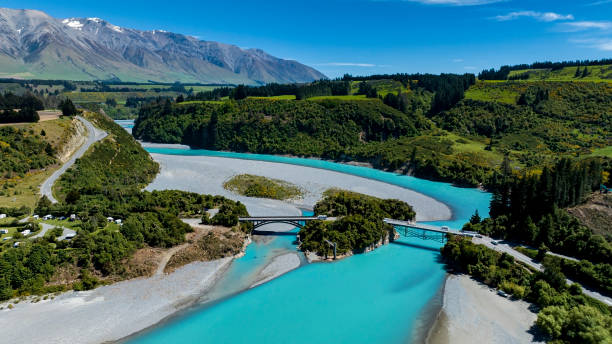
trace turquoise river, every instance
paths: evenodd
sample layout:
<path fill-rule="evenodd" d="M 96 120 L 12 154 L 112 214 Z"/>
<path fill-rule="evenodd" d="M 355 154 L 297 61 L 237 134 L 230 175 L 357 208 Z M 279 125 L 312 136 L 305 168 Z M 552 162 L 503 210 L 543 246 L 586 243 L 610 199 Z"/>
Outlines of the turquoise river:
<path fill-rule="evenodd" d="M 366 254 L 357 255 L 336 262 L 306 264 L 265 284 L 249 289 L 246 279 L 263 266 L 270 256 L 282 249 L 295 251 L 294 238 L 287 236 L 279 236 L 266 243 L 254 243 L 249 246 L 244 257 L 235 260 L 222 278 L 199 305 L 129 339 L 129 343 L 324 343 L 328 342 L 349 343 L 405 343 L 420 342 L 431 323 L 433 314 L 439 307 L 441 290 L 445 276 L 439 253 L 440 243 L 412 238 L 404 238 Z M 187 149 L 147 148 L 150 153 L 181 155 L 195 155 L 270 161 L 331 170 L 377 180 L 411 189 L 441 201 L 453 210 L 453 219 L 433 223 L 460 229 L 477 208 L 481 214 L 488 214 L 490 194 L 476 189 L 458 188 L 446 183 L 439 183 L 373 169 L 320 160 L 283 157 L 277 156 Z"/>

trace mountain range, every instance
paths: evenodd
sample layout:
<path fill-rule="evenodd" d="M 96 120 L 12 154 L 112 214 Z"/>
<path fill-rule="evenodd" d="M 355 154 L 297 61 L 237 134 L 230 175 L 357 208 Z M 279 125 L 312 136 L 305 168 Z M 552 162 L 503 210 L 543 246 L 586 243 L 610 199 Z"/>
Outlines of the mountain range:
<path fill-rule="evenodd" d="M 319 71 L 295 61 L 274 57 L 259 49 L 243 49 L 234 45 L 202 40 L 190 36 L 158 30 L 146 31 L 120 27 L 98 18 L 80 18 L 56 19 L 41 11 L 0 8 L 0 78 L 86 80 L 104 80 L 174 82 L 174 81 L 208 83 L 252 84 L 305 82 L 326 78 Z"/>

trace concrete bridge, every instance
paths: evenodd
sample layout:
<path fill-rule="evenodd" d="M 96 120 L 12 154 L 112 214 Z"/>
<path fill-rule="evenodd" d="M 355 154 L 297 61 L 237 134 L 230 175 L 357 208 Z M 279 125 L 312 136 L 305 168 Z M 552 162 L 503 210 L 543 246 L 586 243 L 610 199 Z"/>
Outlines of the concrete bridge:
<path fill-rule="evenodd" d="M 259 217 L 241 217 L 237 220 L 240 222 L 252 223 L 254 225 L 253 229 L 256 229 L 262 226 L 273 223 L 282 223 L 292 225 L 301 229 L 305 226 L 306 222 L 318 220 L 331 220 L 331 218 L 327 218 L 327 216 L 263 216 Z"/>
<path fill-rule="evenodd" d="M 449 229 L 447 226 L 436 226 L 405 221 L 385 218 L 384 222 L 391 225 L 401 234 L 406 237 L 413 237 L 425 240 L 432 240 L 442 242 L 446 240 L 447 235 L 456 235 L 473 237 L 475 233 L 468 233 Z M 278 223 L 288 224 L 299 228 L 303 228 L 307 222 L 320 220 L 327 221 L 335 221 L 337 218 L 323 216 L 271 216 L 249 217 L 240 217 L 238 221 L 243 222 L 252 223 L 254 226 L 254 230 L 267 224 Z"/>

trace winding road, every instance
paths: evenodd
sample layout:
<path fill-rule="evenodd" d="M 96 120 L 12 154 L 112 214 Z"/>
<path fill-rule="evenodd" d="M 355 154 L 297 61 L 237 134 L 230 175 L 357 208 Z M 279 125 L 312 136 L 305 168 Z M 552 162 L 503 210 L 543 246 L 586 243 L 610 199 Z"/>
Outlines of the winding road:
<path fill-rule="evenodd" d="M 95 127 L 92 123 L 80 116 L 76 117 L 86 126 L 88 133 L 88 137 L 86 143 L 81 146 L 72 156 L 70 159 L 57 170 L 45 181 L 41 185 L 40 191 L 41 195 L 46 196 L 53 204 L 58 202 L 53 195 L 52 188 L 54 184 L 64 172 L 74 164 L 78 158 L 82 157 L 92 144 L 105 138 L 109 134 Z"/>

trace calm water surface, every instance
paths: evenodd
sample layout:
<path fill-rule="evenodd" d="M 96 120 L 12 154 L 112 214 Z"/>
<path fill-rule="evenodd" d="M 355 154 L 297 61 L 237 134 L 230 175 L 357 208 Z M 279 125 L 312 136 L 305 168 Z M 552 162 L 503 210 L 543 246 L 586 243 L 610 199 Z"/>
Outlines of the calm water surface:
<path fill-rule="evenodd" d="M 439 260 L 439 243 L 411 238 L 405 238 L 366 254 L 358 255 L 333 263 L 308 264 L 260 286 L 238 293 L 250 284 L 250 280 L 271 258 L 282 251 L 295 250 L 292 237 L 277 237 L 267 244 L 252 244 L 247 249 L 246 255 L 234 262 L 225 276 L 206 297 L 210 299 L 226 298 L 219 302 L 204 304 L 198 309 L 132 339 L 131 343 L 323 343 L 331 342 L 346 343 L 413 343 L 426 328 L 424 311 L 443 285 L 445 272 Z M 481 215 L 487 215 L 490 194 L 474 189 L 457 188 L 445 183 L 439 183 L 377 170 L 325 161 L 264 155 L 184 149 L 146 148 L 151 153 L 183 155 L 199 155 L 278 162 L 327 169 L 382 181 L 414 190 L 444 202 L 453 210 L 453 219 L 434 223 L 460 229 L 476 208 Z"/>

